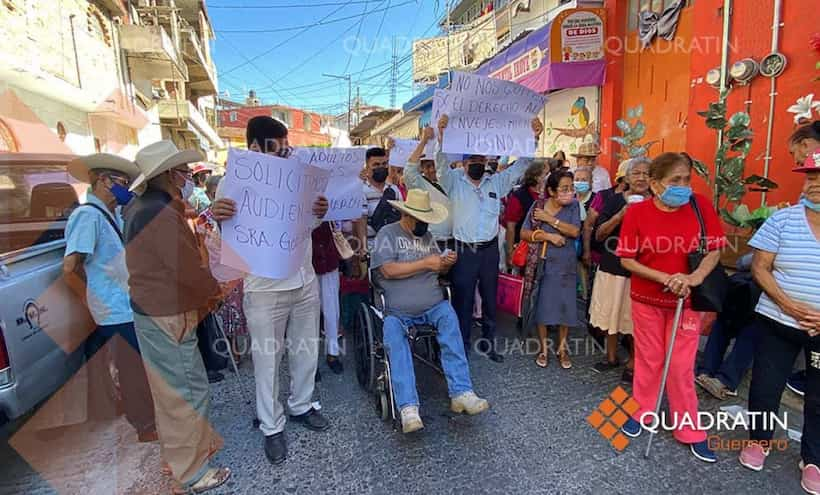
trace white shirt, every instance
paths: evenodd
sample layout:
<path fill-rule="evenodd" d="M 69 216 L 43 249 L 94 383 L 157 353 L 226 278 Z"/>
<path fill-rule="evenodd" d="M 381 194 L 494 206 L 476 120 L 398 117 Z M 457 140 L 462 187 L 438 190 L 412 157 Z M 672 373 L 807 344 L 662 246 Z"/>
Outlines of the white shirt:
<path fill-rule="evenodd" d="M 597 164 L 592 171 L 592 192 L 598 192 L 612 187 L 610 175 L 608 171 L 602 167 Z"/>

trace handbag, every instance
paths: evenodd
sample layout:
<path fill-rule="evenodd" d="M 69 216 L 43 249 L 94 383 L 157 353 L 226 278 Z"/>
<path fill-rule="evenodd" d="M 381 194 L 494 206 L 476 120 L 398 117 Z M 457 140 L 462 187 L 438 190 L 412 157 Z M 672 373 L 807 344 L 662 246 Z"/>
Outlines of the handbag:
<path fill-rule="evenodd" d="M 511 314 L 517 317 L 521 316 L 524 282 L 521 276 L 500 273 L 498 279 L 496 303 L 498 310 Z"/>
<path fill-rule="evenodd" d="M 334 244 L 341 260 L 345 261 L 350 259 L 353 257 L 354 253 L 349 243 L 342 232 L 336 228 L 335 222 L 331 222 L 330 225 Z"/>
<path fill-rule="evenodd" d="M 223 337 L 214 314 L 210 312 L 198 325 L 196 330 L 198 341 L 198 346 L 201 353 L 206 370 L 211 371 L 220 371 L 227 368 L 229 352 L 228 344 Z"/>
<path fill-rule="evenodd" d="M 526 264 L 529 245 L 527 242 L 522 240 L 516 246 L 513 252 L 512 256 L 511 261 L 513 265 L 519 268 L 523 268 Z"/>
<path fill-rule="evenodd" d="M 700 285 L 691 289 L 691 306 L 694 311 L 721 313 L 728 289 L 728 277 L 722 266 L 718 264 L 704 279 Z M 691 273 L 697 270 L 701 263 L 708 253 L 705 223 L 694 196 L 690 200 L 690 204 L 698 220 L 700 232 L 699 246 L 697 250 L 688 254 L 688 265 Z"/>

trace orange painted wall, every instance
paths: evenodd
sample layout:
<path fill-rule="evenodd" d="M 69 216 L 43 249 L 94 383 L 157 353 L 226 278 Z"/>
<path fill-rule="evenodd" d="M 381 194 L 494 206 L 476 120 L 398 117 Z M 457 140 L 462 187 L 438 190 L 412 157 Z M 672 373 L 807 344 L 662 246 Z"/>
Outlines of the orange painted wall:
<path fill-rule="evenodd" d="M 811 35 L 819 31 L 816 14 L 816 4 L 813 8 L 807 0 L 783 0 L 781 36 L 779 51 L 787 57 L 788 63 L 785 72 L 777 78 L 770 176 L 781 187 L 768 195 L 767 204 L 783 201 L 795 202 L 801 191 L 802 177 L 791 172 L 794 164 L 787 147 L 787 139 L 794 129 L 793 114 L 787 112 L 787 108 L 796 102 L 798 97 L 811 93 L 820 94 L 820 84 L 811 80 L 819 75 L 814 66 L 820 55 L 810 49 L 809 42 Z M 706 71 L 720 64 L 720 53 L 717 49 L 693 53 L 690 69 L 692 80 L 692 105 L 690 109 L 687 136 L 688 148 L 712 166 L 716 141 L 715 133 L 706 128 L 696 111 L 706 109 L 709 102 L 717 100 L 718 92 L 701 80 Z M 730 63 L 750 56 L 758 61 L 771 51 L 771 33 L 774 0 L 756 0 L 754 8 L 736 8 L 732 12 Z M 749 112 L 755 137 L 747 162 L 746 174 L 763 174 L 766 136 L 769 112 L 770 79 L 758 75 L 748 87 L 735 87 L 728 98 L 729 114 L 745 110 Z M 699 0 L 695 3 L 694 36 L 720 36 L 722 31 L 721 22 L 720 0 Z M 745 200 L 750 206 L 760 206 L 760 193 L 747 193 Z"/>

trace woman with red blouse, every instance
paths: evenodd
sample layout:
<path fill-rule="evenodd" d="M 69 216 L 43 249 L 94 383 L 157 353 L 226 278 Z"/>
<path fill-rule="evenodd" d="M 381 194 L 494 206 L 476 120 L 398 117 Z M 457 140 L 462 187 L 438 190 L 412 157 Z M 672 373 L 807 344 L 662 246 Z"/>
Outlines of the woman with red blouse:
<path fill-rule="evenodd" d="M 664 153 L 653 160 L 650 166 L 650 187 L 654 194 L 653 199 L 630 205 L 623 220 L 617 252 L 623 267 L 631 272 L 632 313 L 635 353 L 633 396 L 640 407 L 621 429 L 631 438 L 640 435 L 643 425 L 658 426 L 658 420 L 651 415 L 656 403 L 678 297 L 687 298 L 674 345 L 666 389 L 670 411 L 661 425 L 675 425 L 674 436 L 681 443 L 688 444 L 693 455 L 704 462 L 716 462 L 716 456 L 708 446 L 706 432 L 698 426 L 698 400 L 694 386 L 694 367 L 701 327 L 701 314 L 691 309 L 690 294 L 718 264 L 721 249 L 727 242 L 716 212 L 707 198 L 693 193 L 690 186 L 692 162 L 686 154 Z M 688 265 L 688 254 L 696 250 L 700 239 L 700 226 L 691 202 L 696 202 L 705 224 L 708 253 L 695 271 L 691 272 Z"/>

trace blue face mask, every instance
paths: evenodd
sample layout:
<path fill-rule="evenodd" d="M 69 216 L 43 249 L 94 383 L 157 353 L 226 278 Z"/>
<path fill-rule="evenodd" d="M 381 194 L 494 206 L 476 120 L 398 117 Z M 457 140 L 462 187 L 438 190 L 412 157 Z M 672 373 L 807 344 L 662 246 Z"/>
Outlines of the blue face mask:
<path fill-rule="evenodd" d="M 811 201 L 807 198 L 805 197 L 801 197 L 800 202 L 803 205 L 807 208 L 813 211 L 818 212 L 820 213 L 820 203 L 815 203 Z"/>
<path fill-rule="evenodd" d="M 581 181 L 575 181 L 574 183 L 574 187 L 576 192 L 581 194 L 585 194 L 590 191 L 591 187 L 590 183 L 589 182 Z"/>
<path fill-rule="evenodd" d="M 671 185 L 666 187 L 665 191 L 658 198 L 666 205 L 673 208 L 680 207 L 688 203 L 692 195 L 692 187 Z"/>
<path fill-rule="evenodd" d="M 113 183 L 110 190 L 116 200 L 117 204 L 123 206 L 129 203 L 132 198 L 133 198 L 134 194 L 125 187 L 117 183 Z"/>

